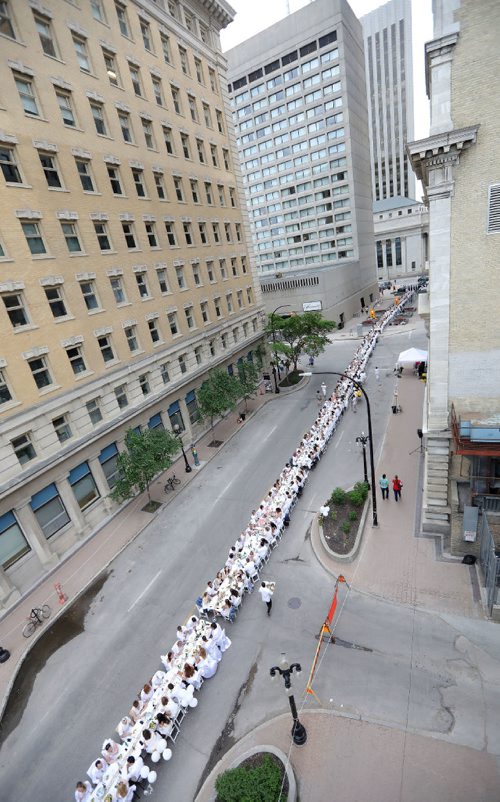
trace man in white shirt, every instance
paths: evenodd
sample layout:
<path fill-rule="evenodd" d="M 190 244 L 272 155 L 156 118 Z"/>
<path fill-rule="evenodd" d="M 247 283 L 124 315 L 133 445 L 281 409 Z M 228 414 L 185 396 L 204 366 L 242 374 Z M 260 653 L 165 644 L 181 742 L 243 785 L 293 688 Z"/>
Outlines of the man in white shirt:
<path fill-rule="evenodd" d="M 270 617 L 272 606 L 272 598 L 273 592 L 268 585 L 267 587 L 265 582 L 262 582 L 258 592 L 261 594 L 262 601 L 266 604 L 267 608 L 267 613 Z"/>

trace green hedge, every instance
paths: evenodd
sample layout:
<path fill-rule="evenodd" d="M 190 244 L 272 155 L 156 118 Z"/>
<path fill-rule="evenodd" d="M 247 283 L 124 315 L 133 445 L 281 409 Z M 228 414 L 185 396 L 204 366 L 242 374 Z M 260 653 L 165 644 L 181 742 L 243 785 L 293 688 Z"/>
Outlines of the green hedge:
<path fill-rule="evenodd" d="M 282 779 L 279 767 L 268 754 L 259 766 L 252 768 L 240 767 L 226 771 L 218 777 L 215 784 L 218 802 L 279 802 L 286 802 L 286 797 L 280 794 Z"/>

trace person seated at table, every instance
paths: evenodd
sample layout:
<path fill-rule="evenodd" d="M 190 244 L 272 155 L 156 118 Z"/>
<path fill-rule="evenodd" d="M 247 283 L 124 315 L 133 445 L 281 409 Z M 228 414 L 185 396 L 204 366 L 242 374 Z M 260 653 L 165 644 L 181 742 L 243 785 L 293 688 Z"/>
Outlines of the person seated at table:
<path fill-rule="evenodd" d="M 133 728 L 133 723 L 131 719 L 126 715 L 117 725 L 116 730 L 121 739 L 124 740 L 131 732 Z"/>
<path fill-rule="evenodd" d="M 222 653 L 226 651 L 231 645 L 231 641 L 226 635 L 224 630 L 220 626 L 216 621 L 211 624 L 212 636 L 214 642 L 218 647 Z"/>
<path fill-rule="evenodd" d="M 118 783 L 116 790 L 116 796 L 117 802 L 132 802 L 136 790 L 136 786 L 134 784 L 130 785 L 122 781 Z"/>
<path fill-rule="evenodd" d="M 165 655 L 161 655 L 160 658 L 163 665 L 165 669 L 165 671 L 169 671 L 172 667 L 173 659 L 174 659 L 174 655 L 172 651 L 170 651 Z"/>
<path fill-rule="evenodd" d="M 177 628 L 176 632 L 176 636 L 177 640 L 179 640 L 183 642 L 185 641 L 185 629 L 182 625 L 178 625 Z"/>
<path fill-rule="evenodd" d="M 216 673 L 218 666 L 218 661 L 214 659 L 209 655 L 204 647 L 200 647 L 198 651 L 198 655 L 196 659 L 197 668 L 203 678 L 206 679 L 212 678 Z"/>
<path fill-rule="evenodd" d="M 191 684 L 186 687 L 182 684 L 175 686 L 171 683 L 167 686 L 168 688 L 170 697 L 174 699 L 177 702 L 184 708 L 188 707 L 190 702 L 194 696 L 194 688 Z"/>
<path fill-rule="evenodd" d="M 233 565 L 235 561 L 235 554 L 231 551 L 229 554 L 225 564 L 225 568 L 231 568 Z"/>
<path fill-rule="evenodd" d="M 196 669 L 189 663 L 186 662 L 181 673 L 181 678 L 198 690 L 201 686 L 201 680 Z"/>
<path fill-rule="evenodd" d="M 141 712 L 141 705 L 139 700 L 135 699 L 132 704 L 131 708 L 128 715 L 134 723 L 140 718 Z"/>
<path fill-rule="evenodd" d="M 185 630 L 186 629 L 188 633 L 192 632 L 196 627 L 199 621 L 198 617 L 194 615 L 189 618 L 189 619 L 185 626 Z"/>
<path fill-rule="evenodd" d="M 156 720 L 157 724 L 156 726 L 156 730 L 159 734 L 165 738 L 171 734 L 173 729 L 173 725 L 170 717 L 161 712 L 157 714 Z"/>
<path fill-rule="evenodd" d="M 152 729 L 144 729 L 141 736 L 140 743 L 145 751 L 149 754 L 156 752 L 162 753 L 167 745 L 167 741 L 157 733 L 150 730 Z"/>
<path fill-rule="evenodd" d="M 140 693 L 140 699 L 143 709 L 148 703 L 153 695 L 153 689 L 149 683 L 146 683 Z"/>
<path fill-rule="evenodd" d="M 91 799 L 92 789 L 90 782 L 86 781 L 80 781 L 76 783 L 75 798 L 76 802 L 87 802 Z"/>
<path fill-rule="evenodd" d="M 172 698 L 170 698 L 167 696 L 162 696 L 160 702 L 162 708 L 162 712 L 166 714 L 170 718 L 174 720 L 177 716 L 179 712 L 180 708 L 179 703 Z"/>
<path fill-rule="evenodd" d="M 207 584 L 206 588 L 204 592 L 204 595 L 209 595 L 207 596 L 212 597 L 217 594 L 217 590 L 214 586 L 214 582 L 212 581 L 208 581 Z"/>
<path fill-rule="evenodd" d="M 128 782 L 140 783 L 142 778 L 141 775 L 142 768 L 144 767 L 144 762 L 141 756 L 137 756 L 129 755 L 127 759 L 126 763 L 123 769 L 123 772 Z"/>
<path fill-rule="evenodd" d="M 231 602 L 232 606 L 238 609 L 240 605 L 242 600 L 238 588 L 234 587 L 231 587 L 230 592 L 230 597 L 229 601 Z"/>
<path fill-rule="evenodd" d="M 269 546 L 265 539 L 261 539 L 260 544 L 258 548 L 256 553 L 257 563 L 260 566 L 264 561 L 268 554 L 269 550 Z"/>
<path fill-rule="evenodd" d="M 151 680 L 151 684 L 153 691 L 162 685 L 166 677 L 166 672 L 159 670 L 156 671 Z"/>
<path fill-rule="evenodd" d="M 223 617 L 224 618 L 232 623 L 234 623 L 236 616 L 236 609 L 228 599 L 226 599 L 220 612 Z"/>
<path fill-rule="evenodd" d="M 111 739 L 108 739 L 104 741 L 101 753 L 108 764 L 110 764 L 116 761 L 118 757 L 120 750 L 119 746 L 116 742 Z"/>
<path fill-rule="evenodd" d="M 96 785 L 102 780 L 103 776 L 107 769 L 107 765 L 102 759 L 98 759 L 92 763 L 87 772 L 92 784 Z"/>
<path fill-rule="evenodd" d="M 172 649 L 174 656 L 178 656 L 184 648 L 184 644 L 182 640 L 177 640 L 173 646 Z"/>
<path fill-rule="evenodd" d="M 206 635 L 203 635 L 201 639 L 203 647 L 209 656 L 218 663 L 222 660 L 222 655 L 220 650 L 214 642 L 213 639 L 209 639 Z"/>

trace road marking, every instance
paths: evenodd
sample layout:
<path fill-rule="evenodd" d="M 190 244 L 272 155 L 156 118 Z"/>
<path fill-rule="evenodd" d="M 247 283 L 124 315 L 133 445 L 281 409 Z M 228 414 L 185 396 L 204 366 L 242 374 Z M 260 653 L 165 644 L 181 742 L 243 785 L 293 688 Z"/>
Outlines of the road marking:
<path fill-rule="evenodd" d="M 128 609 L 127 612 L 130 612 L 133 608 L 141 599 L 147 592 L 162 572 L 162 570 L 161 570 L 157 572 L 157 573 L 140 594 Z"/>
<path fill-rule="evenodd" d="M 337 448 L 341 441 L 343 436 L 344 432 L 342 431 L 337 441 L 334 446 L 335 450 Z"/>
<path fill-rule="evenodd" d="M 274 432 L 278 427 L 278 424 L 276 424 L 271 430 L 264 438 L 264 441 L 266 441 Z"/>

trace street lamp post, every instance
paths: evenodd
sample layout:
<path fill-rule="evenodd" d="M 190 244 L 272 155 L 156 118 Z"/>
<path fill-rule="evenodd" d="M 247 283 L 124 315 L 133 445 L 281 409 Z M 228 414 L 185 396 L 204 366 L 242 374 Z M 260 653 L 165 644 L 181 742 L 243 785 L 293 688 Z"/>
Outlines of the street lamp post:
<path fill-rule="evenodd" d="M 305 728 L 299 720 L 293 693 L 291 686 L 291 677 L 294 671 L 298 674 L 301 672 L 301 665 L 298 663 L 288 664 L 285 653 L 282 653 L 282 657 L 279 666 L 273 666 L 270 670 L 270 674 L 273 679 L 278 674 L 283 677 L 293 719 L 292 734 L 293 742 L 297 745 L 304 745 L 307 740 L 307 733 Z"/>
<path fill-rule="evenodd" d="M 356 443 L 359 443 L 362 447 L 363 460 L 364 476 L 364 481 L 370 489 L 370 484 L 368 480 L 367 470 L 366 449 L 366 445 L 369 438 L 362 432 L 360 436 L 356 437 Z"/>
<path fill-rule="evenodd" d="M 302 375 L 335 375 L 349 380 L 355 387 L 361 391 L 366 401 L 368 421 L 368 435 L 370 459 L 371 477 L 372 511 L 372 520 L 374 528 L 378 526 L 377 505 L 375 482 L 375 474 L 373 445 L 371 410 L 368 396 L 362 385 L 351 377 L 344 373 L 329 371 L 313 372 L 302 373 Z"/>
<path fill-rule="evenodd" d="M 175 424 L 173 427 L 174 435 L 178 438 L 180 445 L 185 464 L 185 472 L 188 473 L 192 471 L 192 468 L 189 463 L 185 452 L 182 439 L 181 430 L 179 424 Z"/>
<path fill-rule="evenodd" d="M 276 353 L 274 349 L 276 342 L 276 334 L 274 326 L 274 315 L 279 309 L 286 308 L 290 307 L 292 305 L 286 304 L 279 306 L 272 311 L 270 315 L 271 323 L 272 338 L 273 342 L 273 351 L 272 370 L 274 379 L 275 387 L 275 394 L 279 394 L 280 392 L 278 381 L 276 365 L 274 360 L 277 360 Z"/>

